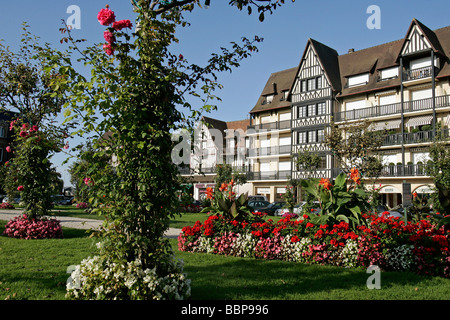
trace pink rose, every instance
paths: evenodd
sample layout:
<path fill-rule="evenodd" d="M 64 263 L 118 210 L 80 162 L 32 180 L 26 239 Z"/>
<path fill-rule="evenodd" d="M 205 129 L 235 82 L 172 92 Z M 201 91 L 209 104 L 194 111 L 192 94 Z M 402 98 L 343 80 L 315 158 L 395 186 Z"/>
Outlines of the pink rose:
<path fill-rule="evenodd" d="M 8 146 L 5 148 L 8 153 L 11 152 L 11 148 L 12 147 Z"/>
<path fill-rule="evenodd" d="M 100 24 L 104 26 L 107 26 L 114 22 L 115 22 L 115 15 L 113 11 L 107 8 L 104 8 L 100 10 L 97 17 Z"/>
<path fill-rule="evenodd" d="M 104 51 L 109 55 L 113 55 L 114 54 L 114 50 L 110 44 L 104 44 L 103 47 Z"/>
<path fill-rule="evenodd" d="M 116 40 L 116 39 L 113 33 L 109 31 L 104 31 L 104 38 L 109 44 L 113 44 Z"/>
<path fill-rule="evenodd" d="M 63 148 L 67 150 L 68 148 L 69 150 L 69 144 L 67 141 Z"/>
<path fill-rule="evenodd" d="M 23 191 L 24 189 L 24 187 L 22 185 L 18 187 L 17 190 L 19 191 Z"/>
<path fill-rule="evenodd" d="M 131 29 L 132 25 L 131 21 L 129 20 L 121 20 L 114 22 L 112 26 L 116 31 L 119 31 L 123 29 L 123 28 L 127 28 Z"/>
<path fill-rule="evenodd" d="M 20 137 L 27 137 L 28 135 L 28 133 L 24 131 L 22 131 L 19 133 Z"/>

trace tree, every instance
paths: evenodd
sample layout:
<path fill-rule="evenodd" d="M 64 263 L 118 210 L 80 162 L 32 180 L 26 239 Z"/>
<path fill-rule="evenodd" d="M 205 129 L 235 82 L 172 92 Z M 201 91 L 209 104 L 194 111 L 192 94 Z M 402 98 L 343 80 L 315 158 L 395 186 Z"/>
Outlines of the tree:
<path fill-rule="evenodd" d="M 52 50 L 46 50 L 45 57 L 65 76 L 53 80 L 52 88 L 61 88 L 67 96 L 61 94 L 61 98 L 67 98 L 66 109 L 67 122 L 75 118 L 82 120 L 83 129 L 78 132 L 89 131 L 95 135 L 94 144 L 95 153 L 88 174 L 89 189 L 93 211 L 106 216 L 104 227 L 98 234 L 101 240 L 100 256 L 94 260 L 104 268 L 113 264 L 132 265 L 142 271 L 138 275 L 154 272 L 154 276 L 158 279 L 156 288 L 149 291 L 144 278 L 139 278 L 132 289 L 123 284 L 105 280 L 103 275 L 89 277 L 83 290 L 73 289 L 74 296 L 81 295 L 85 298 L 137 298 L 144 299 L 185 297 L 188 293 L 188 285 L 178 265 L 174 265 L 170 244 L 163 236 L 177 208 L 176 190 L 180 189 L 177 168 L 172 162 L 171 153 L 173 146 L 170 134 L 186 122 L 177 107 L 182 106 L 194 115 L 212 107 L 207 105 L 195 111 L 186 100 L 187 95 L 197 96 L 200 89 L 209 99 L 214 97 L 212 93 L 221 86 L 217 83 L 217 72 L 230 71 L 257 49 L 255 45 L 260 39 L 250 40 L 243 38 L 241 43 L 233 43 L 231 49 L 223 48 L 220 54 L 214 53 L 205 67 L 190 64 L 180 55 L 170 53 L 169 46 L 178 40 L 173 36 L 177 27 L 188 25 L 181 13 L 193 10 L 195 4 L 200 5 L 202 1 L 159 1 L 137 0 L 132 2 L 138 15 L 135 32 L 130 36 L 128 32 L 133 24 L 128 20 L 115 21 L 115 14 L 108 8 L 102 9 L 98 16 L 99 22 L 106 27 L 104 36 L 107 42 L 102 48 L 91 46 L 84 50 L 80 50 L 68 29 L 63 29 L 72 44 L 68 51 L 81 53 L 81 60 L 91 71 L 92 78 L 87 79 L 74 69 L 70 55 Z M 113 160 L 114 174 L 106 171 L 100 159 L 106 156 Z M 239 8 L 257 5 L 260 1 L 230 1 Z M 275 6 L 257 6 L 261 13 L 272 10 L 279 5 L 279 1 L 265 1 Z M 112 133 L 106 144 L 101 138 L 104 132 Z M 169 292 L 163 291 L 167 284 L 175 289 Z"/>
<path fill-rule="evenodd" d="M 17 113 L 17 118 L 11 122 L 9 130 L 13 131 L 14 142 L 8 147 L 9 152 L 13 152 L 14 156 L 7 164 L 6 184 L 11 196 L 14 189 L 18 190 L 25 205 L 25 212 L 30 220 L 46 215 L 51 207 L 52 200 L 51 196 L 54 191 L 54 185 L 57 180 L 50 161 L 51 156 L 62 149 L 68 132 L 72 125 L 68 123 L 61 125 L 56 125 L 56 119 L 65 101 L 61 97 L 59 88 L 50 87 L 50 83 L 62 75 L 56 70 L 52 72 L 46 72 L 48 61 L 39 55 L 41 48 L 36 37 L 32 37 L 25 23 L 21 48 L 16 54 L 0 43 L 0 108 Z"/>
<path fill-rule="evenodd" d="M 447 146 L 448 142 L 448 138 L 444 137 L 442 130 L 438 128 L 434 143 L 430 145 L 430 155 L 431 161 L 427 165 L 426 170 L 428 175 L 432 177 L 438 192 L 434 200 L 438 200 L 437 206 L 444 210 L 446 215 L 450 215 L 450 150 Z"/>
<path fill-rule="evenodd" d="M 352 168 L 356 168 L 360 171 L 361 176 L 370 179 L 374 182 L 381 175 L 382 164 L 379 156 L 377 152 L 381 146 L 383 139 L 383 131 L 375 131 L 370 128 L 370 122 L 366 121 L 362 121 L 345 126 L 339 126 L 332 121 L 330 125 L 330 131 L 325 137 L 325 144 L 332 153 L 339 168 L 348 175 Z"/>

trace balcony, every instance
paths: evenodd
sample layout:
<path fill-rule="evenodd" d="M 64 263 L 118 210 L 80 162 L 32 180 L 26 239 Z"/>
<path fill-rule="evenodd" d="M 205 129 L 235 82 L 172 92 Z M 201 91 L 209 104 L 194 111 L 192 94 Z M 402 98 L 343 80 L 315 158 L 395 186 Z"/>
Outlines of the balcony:
<path fill-rule="evenodd" d="M 432 130 L 428 131 L 423 131 L 411 133 L 405 133 L 402 135 L 401 133 L 389 134 L 385 136 L 381 146 L 401 145 L 402 143 L 407 144 L 425 143 L 434 141 L 435 136 L 435 132 Z M 449 129 L 446 128 L 442 130 L 442 135 L 445 139 L 449 137 Z"/>
<path fill-rule="evenodd" d="M 251 125 L 247 127 L 247 130 L 255 130 L 255 132 L 264 131 L 283 130 L 292 128 L 291 127 L 291 120 L 282 120 L 284 121 L 279 121 L 266 123 Z"/>
<path fill-rule="evenodd" d="M 287 180 L 290 176 L 292 171 L 288 170 L 283 170 L 281 171 L 271 171 L 251 172 L 247 172 L 247 176 L 248 180 Z"/>
<path fill-rule="evenodd" d="M 282 155 L 289 155 L 291 152 L 291 146 L 289 145 L 283 145 L 281 146 L 264 147 L 260 148 L 253 148 L 248 150 L 248 156 L 251 157 L 271 156 Z"/>
<path fill-rule="evenodd" d="M 337 122 L 355 120 L 364 119 L 372 117 L 377 117 L 389 115 L 394 114 L 400 114 L 402 110 L 402 103 L 395 103 L 393 104 L 383 105 L 345 111 L 337 112 L 334 116 L 334 120 Z M 403 113 L 426 110 L 431 110 L 433 107 L 433 98 L 427 98 L 425 99 L 409 101 L 404 101 L 403 106 Z M 439 96 L 435 98 L 435 107 L 438 108 L 450 107 L 450 95 L 445 95 L 443 96 Z"/>
<path fill-rule="evenodd" d="M 380 177 L 422 177 L 427 176 L 426 169 L 426 164 L 418 163 L 420 164 L 408 164 L 404 165 L 400 164 L 396 164 L 388 165 L 384 166 L 381 172 Z M 335 178 L 344 170 L 337 168 L 333 168 L 333 178 Z"/>
<path fill-rule="evenodd" d="M 416 69 L 406 70 L 403 75 L 403 81 L 409 81 L 422 79 L 427 78 L 432 76 L 433 67 L 431 66 L 428 66 Z M 438 70 L 435 66 L 435 73 L 436 75 Z"/>

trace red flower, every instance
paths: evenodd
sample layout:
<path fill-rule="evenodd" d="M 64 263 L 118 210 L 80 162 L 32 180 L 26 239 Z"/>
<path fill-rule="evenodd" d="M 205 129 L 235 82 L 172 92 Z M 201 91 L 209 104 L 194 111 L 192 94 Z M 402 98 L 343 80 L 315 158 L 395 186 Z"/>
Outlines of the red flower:
<path fill-rule="evenodd" d="M 17 190 L 19 191 L 23 191 L 24 189 L 24 187 L 22 185 L 18 187 Z"/>
<path fill-rule="evenodd" d="M 119 31 L 123 29 L 123 28 L 127 28 L 131 29 L 132 25 L 131 21 L 129 20 L 118 20 L 120 21 L 115 21 L 112 26 L 116 31 Z"/>
<path fill-rule="evenodd" d="M 29 131 L 30 133 L 33 132 L 37 132 L 38 130 L 38 126 L 37 125 L 33 125 L 30 129 Z"/>
<path fill-rule="evenodd" d="M 8 153 L 11 152 L 11 148 L 12 147 L 8 146 L 5 148 Z"/>
<path fill-rule="evenodd" d="M 114 50 L 110 44 L 105 44 L 104 43 L 103 48 L 106 53 L 106 54 L 110 55 L 110 56 L 114 54 Z"/>
<path fill-rule="evenodd" d="M 115 43 L 116 39 L 113 33 L 107 30 L 105 31 L 104 32 L 104 39 L 110 44 L 111 44 Z"/>
<path fill-rule="evenodd" d="M 206 197 L 209 199 L 213 199 L 213 189 L 211 187 L 207 187 L 209 188 L 206 188 Z"/>
<path fill-rule="evenodd" d="M 98 14 L 97 18 L 100 24 L 104 26 L 107 26 L 114 22 L 115 22 L 115 15 L 113 11 L 107 8 L 102 8 Z"/>
<path fill-rule="evenodd" d="M 322 185 L 325 189 L 330 190 L 330 189 L 332 186 L 332 185 L 329 179 L 327 178 L 322 178 L 319 183 L 319 185 Z"/>
<path fill-rule="evenodd" d="M 350 177 L 355 183 L 360 184 L 360 175 L 358 169 L 354 168 L 353 168 L 352 167 Z"/>
<path fill-rule="evenodd" d="M 19 134 L 20 137 L 27 137 L 28 135 L 29 134 L 25 131 L 21 131 Z"/>

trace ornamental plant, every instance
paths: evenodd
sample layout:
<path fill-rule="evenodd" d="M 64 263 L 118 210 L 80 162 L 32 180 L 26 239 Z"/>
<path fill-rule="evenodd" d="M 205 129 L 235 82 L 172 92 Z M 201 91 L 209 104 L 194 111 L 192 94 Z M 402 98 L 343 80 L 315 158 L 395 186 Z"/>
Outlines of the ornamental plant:
<path fill-rule="evenodd" d="M 4 234 L 9 237 L 21 239 L 38 239 L 61 238 L 63 237 L 62 228 L 59 221 L 55 219 L 49 219 L 45 217 L 41 218 L 36 218 L 30 219 L 26 214 L 15 218 L 11 220 L 6 224 Z"/>
<path fill-rule="evenodd" d="M 103 34 L 103 46 L 87 46 L 84 50 L 79 48 L 78 40 L 73 39 L 69 28 L 61 28 L 64 35 L 63 42 L 71 43 L 68 51 L 64 53 L 49 49 L 43 51 L 52 67 L 48 72 L 59 71 L 63 76 L 52 80 L 51 87 L 63 89 L 59 97 L 66 100 L 65 109 L 66 121 L 79 120 L 82 128 L 76 134 L 88 133 L 92 136 L 93 147 L 96 151 L 87 174 L 89 181 L 89 202 L 95 213 L 106 217 L 103 228 L 96 234 L 101 240 L 102 248 L 99 253 L 104 260 L 123 264 L 138 260 L 140 270 L 155 270 L 161 279 L 171 273 L 166 263 L 173 254 L 170 245 L 164 234 L 169 226 L 170 219 L 177 211 L 178 200 L 176 194 L 180 187 L 177 168 L 172 159 L 174 144 L 171 132 L 197 120 L 201 113 L 216 108 L 208 102 L 215 99 L 214 90 L 221 87 L 217 82 L 217 73 L 231 70 L 257 50 L 255 43 L 262 40 L 256 36 L 254 40 L 243 38 L 241 43 L 233 43 L 231 49 L 223 48 L 221 53 L 214 53 L 204 67 L 192 64 L 179 53 L 171 53 L 172 45 L 178 41 L 175 35 L 176 28 L 188 26 L 183 14 L 193 10 L 199 0 L 165 2 L 159 1 L 137 0 L 132 2 L 137 16 L 135 23 L 128 21 L 114 25 L 117 15 L 108 7 L 102 9 L 98 16 L 99 23 L 105 27 Z M 80 62 L 89 69 L 90 79 L 86 78 L 75 69 L 71 60 L 74 53 L 80 56 Z M 188 95 L 202 98 L 203 104 L 199 111 L 188 103 Z M 270 1 L 259 8 L 261 14 L 280 5 L 277 1 Z M 255 4 L 238 0 L 231 4 L 239 8 L 250 7 Z M 154 296 L 151 288 L 142 293 L 141 299 L 150 299 Z M 87 292 L 79 298 L 92 297 Z M 103 162 L 104 157 L 110 159 L 109 163 Z M 117 296 L 124 297 L 118 289 Z M 92 287 L 89 291 L 101 289 Z M 136 26 L 133 31 L 131 25 Z"/>
<path fill-rule="evenodd" d="M 368 196 L 361 185 L 360 174 L 356 168 L 352 168 L 349 181 L 349 185 L 347 187 L 347 175 L 344 173 L 339 174 L 335 181 L 334 185 L 326 178 L 319 179 L 313 178 L 301 182 L 303 189 L 314 197 L 319 203 L 321 210 L 320 215 L 311 214 L 311 218 L 314 223 L 321 224 L 332 224 L 344 221 L 350 225 L 354 229 L 361 224 L 365 224 L 365 220 L 362 216 L 362 212 L 368 212 L 370 208 L 367 201 Z"/>
<path fill-rule="evenodd" d="M 213 194 L 211 189 L 207 190 L 207 196 L 211 201 L 212 206 L 204 208 L 201 212 L 205 213 L 218 214 L 222 215 L 226 218 L 232 220 L 242 220 L 252 212 L 252 208 L 248 206 L 248 193 L 242 194 L 237 197 L 234 191 L 234 187 L 235 185 L 233 179 L 228 183 L 224 182 Z"/>

